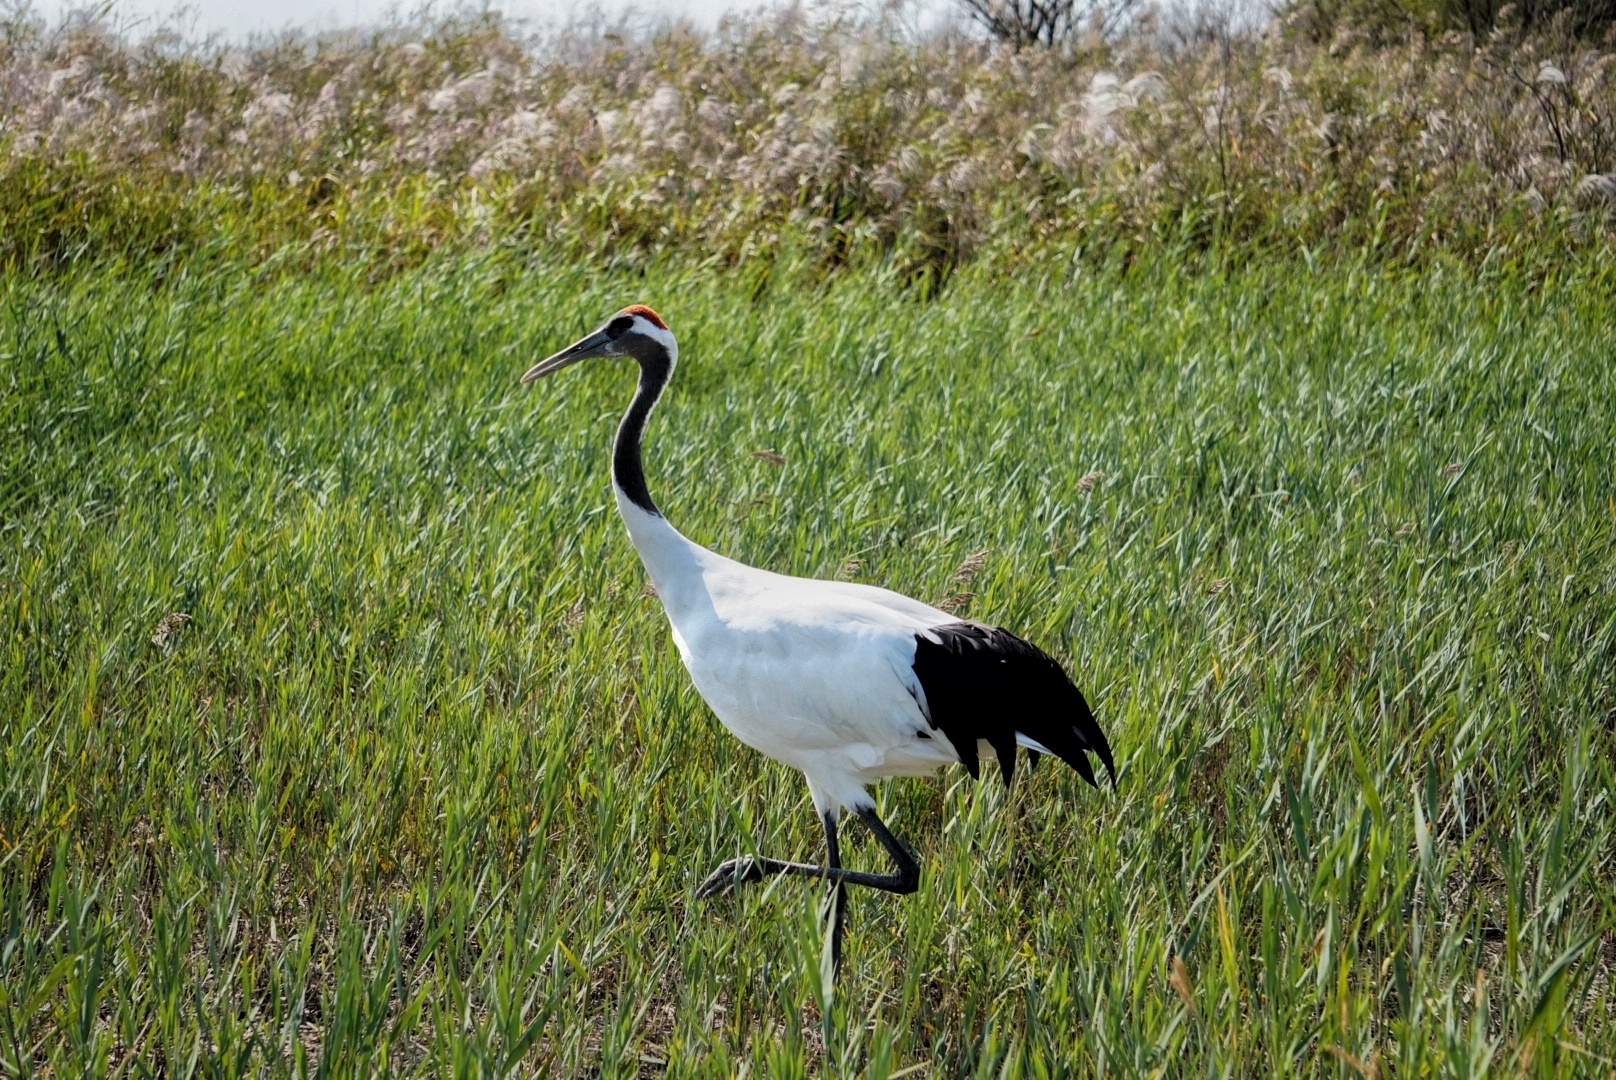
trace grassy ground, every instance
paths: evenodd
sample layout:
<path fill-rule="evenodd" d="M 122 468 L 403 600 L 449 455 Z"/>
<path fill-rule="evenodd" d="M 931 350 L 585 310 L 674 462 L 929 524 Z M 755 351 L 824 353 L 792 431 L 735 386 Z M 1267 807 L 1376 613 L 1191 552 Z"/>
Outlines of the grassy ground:
<path fill-rule="evenodd" d="M 872 273 L 814 290 L 658 270 L 628 277 L 491 256 L 434 262 L 377 288 L 341 266 L 293 279 L 228 266 L 157 282 L 129 270 L 0 281 L 0 1075 L 728 1074 L 1227 1075 L 1603 1075 L 1616 1066 L 1616 764 L 1616 328 L 1609 260 L 1532 283 L 1491 270 L 1394 272 L 1288 264 L 1250 270 L 1074 275 L 1053 260 L 1010 285 L 961 275 L 940 299 L 922 305 Z M 782 571 L 875 581 L 1024 632 L 1072 665 L 1119 753 L 1119 789 L 1094 793 L 1056 763 L 1017 779 L 897 781 L 878 792 L 884 815 L 924 856 L 922 891 L 907 900 L 854 893 L 847 966 L 827 1013 L 815 890 L 790 881 L 698 906 L 692 886 L 738 850 L 810 858 L 820 842 L 802 781 L 727 736 L 693 692 L 609 501 L 606 446 L 632 377 L 604 363 L 522 389 L 521 370 L 622 303 L 657 305 L 680 335 L 685 362 L 651 432 L 651 485 L 675 524 L 717 550 Z M 851 861 L 876 866 L 880 849 L 851 826 Z"/>

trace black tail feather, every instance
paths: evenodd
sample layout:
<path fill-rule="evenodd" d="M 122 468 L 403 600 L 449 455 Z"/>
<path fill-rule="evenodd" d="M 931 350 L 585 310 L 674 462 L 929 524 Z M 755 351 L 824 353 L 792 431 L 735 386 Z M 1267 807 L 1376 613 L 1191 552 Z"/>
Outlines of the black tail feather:
<path fill-rule="evenodd" d="M 1036 742 L 1073 767 L 1090 785 L 1099 786 L 1086 753 L 1096 753 L 1115 787 L 1115 771 L 1110 745 L 1096 722 L 1086 700 L 1057 662 L 1034 646 L 1002 629 L 963 621 L 936 627 L 918 635 L 914 670 L 927 699 L 930 723 L 948 737 L 972 779 L 979 777 L 978 740 L 986 740 L 993 749 L 1007 783 L 1013 781 L 1018 733 Z M 1036 765 L 1039 753 L 1030 750 L 1031 762 Z"/>

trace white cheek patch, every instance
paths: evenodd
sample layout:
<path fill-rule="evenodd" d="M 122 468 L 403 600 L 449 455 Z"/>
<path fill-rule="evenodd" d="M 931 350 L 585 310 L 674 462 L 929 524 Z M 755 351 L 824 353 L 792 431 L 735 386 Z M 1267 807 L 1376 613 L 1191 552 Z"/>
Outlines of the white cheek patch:
<path fill-rule="evenodd" d="M 677 345 L 673 333 L 668 329 L 657 326 L 644 316 L 635 315 L 635 331 L 655 340 L 667 350 L 670 360 L 670 368 L 677 362 Z"/>

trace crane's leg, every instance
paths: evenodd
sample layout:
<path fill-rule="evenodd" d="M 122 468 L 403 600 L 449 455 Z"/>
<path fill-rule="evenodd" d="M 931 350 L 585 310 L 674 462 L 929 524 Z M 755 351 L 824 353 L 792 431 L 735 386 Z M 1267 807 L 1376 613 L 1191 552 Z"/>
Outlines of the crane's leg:
<path fill-rule="evenodd" d="M 879 818 L 871 806 L 855 811 L 876 836 L 896 864 L 895 873 L 880 874 L 842 869 L 839 865 L 820 866 L 759 857 L 748 856 L 724 862 L 697 888 L 697 898 L 709 898 L 748 882 L 757 881 L 778 874 L 793 874 L 815 877 L 842 884 L 863 886 L 902 895 L 917 891 L 919 883 L 919 864 Z M 831 824 L 826 830 L 833 862 L 839 862 L 839 849 L 834 843 Z"/>
<path fill-rule="evenodd" d="M 828 897 L 831 907 L 831 949 L 833 970 L 839 971 L 847 895 L 845 881 L 836 880 Z M 842 869 L 837 828 L 836 813 L 826 813 L 823 818 L 827 847 L 827 868 L 834 872 Z"/>

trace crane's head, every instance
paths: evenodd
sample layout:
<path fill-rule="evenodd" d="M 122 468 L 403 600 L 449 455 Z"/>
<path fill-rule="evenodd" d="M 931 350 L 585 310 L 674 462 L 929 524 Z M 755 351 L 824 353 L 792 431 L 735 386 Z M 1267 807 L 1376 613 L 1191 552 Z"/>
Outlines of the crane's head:
<path fill-rule="evenodd" d="M 521 378 L 521 383 L 527 383 L 560 370 L 582 360 L 598 357 L 630 357 L 644 364 L 649 360 L 661 361 L 670 368 L 676 356 L 676 347 L 672 333 L 655 311 L 644 305 L 633 305 L 619 311 L 594 332 L 531 367 Z"/>

